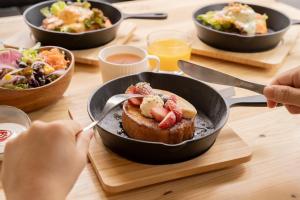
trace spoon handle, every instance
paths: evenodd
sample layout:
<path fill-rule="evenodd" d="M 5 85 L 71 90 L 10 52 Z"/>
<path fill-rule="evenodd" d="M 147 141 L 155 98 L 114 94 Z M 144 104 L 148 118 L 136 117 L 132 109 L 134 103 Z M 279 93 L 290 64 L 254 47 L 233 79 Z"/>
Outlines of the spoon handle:
<path fill-rule="evenodd" d="M 82 132 L 85 132 L 94 127 L 99 121 L 95 121 L 89 124 L 89 125 L 82 129 Z"/>

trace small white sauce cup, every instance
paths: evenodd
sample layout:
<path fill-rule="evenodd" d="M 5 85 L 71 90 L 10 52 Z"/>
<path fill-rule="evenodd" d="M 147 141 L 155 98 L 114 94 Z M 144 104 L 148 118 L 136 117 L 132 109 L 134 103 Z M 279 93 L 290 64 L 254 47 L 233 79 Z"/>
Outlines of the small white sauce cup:
<path fill-rule="evenodd" d="M 6 144 L 8 140 L 17 136 L 23 131 L 24 131 L 30 127 L 31 123 L 31 121 L 27 114 L 21 110 L 17 108 L 10 106 L 4 105 L 0 105 L 0 160 L 2 160 L 2 155 L 4 151 L 5 145 Z"/>

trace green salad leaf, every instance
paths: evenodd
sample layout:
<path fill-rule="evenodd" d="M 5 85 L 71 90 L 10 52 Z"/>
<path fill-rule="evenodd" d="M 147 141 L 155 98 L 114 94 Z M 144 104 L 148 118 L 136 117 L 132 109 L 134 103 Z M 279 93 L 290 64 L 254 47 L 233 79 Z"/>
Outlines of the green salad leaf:
<path fill-rule="evenodd" d="M 98 9 L 93 8 L 92 11 L 93 11 L 93 15 L 88 19 L 84 20 L 84 23 L 86 28 L 90 28 L 94 25 L 98 25 L 100 28 L 104 28 L 105 26 L 105 19 L 103 13 Z"/>
<path fill-rule="evenodd" d="M 91 4 L 85 0 L 86 1 L 78 0 L 77 1 L 77 3 L 80 3 L 83 8 L 85 8 L 89 9 L 91 6 Z"/>
<path fill-rule="evenodd" d="M 35 61 L 39 59 L 37 58 L 38 54 L 38 50 L 40 47 L 40 43 L 37 43 L 34 47 L 27 49 L 21 50 L 22 55 L 21 60 L 21 62 L 23 62 L 27 64 L 31 64 Z"/>
<path fill-rule="evenodd" d="M 49 9 L 49 7 L 45 7 L 41 9 L 40 12 L 46 17 L 50 17 L 52 15 Z"/>
<path fill-rule="evenodd" d="M 63 11 L 66 6 L 67 6 L 65 2 L 63 1 L 57 1 L 57 2 L 52 4 L 50 8 L 51 15 L 52 14 L 56 16 L 62 11 Z"/>
<path fill-rule="evenodd" d="M 231 28 L 232 27 L 232 23 L 228 21 L 224 20 L 219 20 L 215 17 L 216 13 L 216 11 L 210 11 L 204 14 L 198 15 L 197 18 L 198 20 L 203 22 L 205 25 L 209 25 L 213 28 L 217 30 L 227 30 Z"/>
<path fill-rule="evenodd" d="M 85 1 L 82 3 L 83 7 L 88 9 L 91 8 L 91 4 L 89 2 Z"/>
<path fill-rule="evenodd" d="M 4 84 L 2 87 L 9 89 L 18 90 L 28 89 L 29 87 L 30 86 L 26 83 L 22 83 L 14 85 L 15 84 L 10 83 L 8 84 Z"/>

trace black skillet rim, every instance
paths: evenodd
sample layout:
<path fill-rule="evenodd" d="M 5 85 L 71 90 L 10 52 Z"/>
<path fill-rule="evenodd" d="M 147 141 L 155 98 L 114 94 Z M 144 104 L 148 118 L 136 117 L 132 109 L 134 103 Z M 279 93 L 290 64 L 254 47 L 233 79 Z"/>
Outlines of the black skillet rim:
<path fill-rule="evenodd" d="M 161 146 L 174 147 L 182 146 L 191 142 L 204 139 L 214 134 L 217 134 L 224 126 L 227 122 L 229 117 L 230 112 L 230 108 L 228 104 L 222 95 L 216 90 L 212 87 L 196 79 L 190 77 L 182 76 L 184 78 L 191 79 L 205 85 L 220 95 L 221 99 L 223 100 L 227 110 L 226 111 L 226 115 L 220 123 L 219 127 L 216 127 L 213 132 L 203 137 L 195 139 L 194 138 L 187 140 L 183 141 L 180 143 L 174 144 L 170 144 L 159 142 L 154 142 L 141 140 L 128 137 L 127 138 L 111 132 L 104 129 L 98 124 L 96 126 L 101 129 L 122 139 L 146 144 L 157 145 Z M 94 96 L 99 89 L 108 84 L 121 78 L 123 78 L 131 76 L 140 76 L 144 74 L 159 74 L 175 76 L 180 76 L 182 75 L 170 74 L 172 73 L 150 72 L 140 72 L 142 73 L 138 73 L 121 77 L 111 80 L 100 86 L 96 89 L 94 91 L 90 96 L 88 99 L 87 106 L 88 115 L 92 121 L 96 121 L 91 112 L 90 107 L 91 101 Z M 102 133 L 97 133 L 100 134 Z"/>
<path fill-rule="evenodd" d="M 233 36 L 239 38 L 256 38 L 269 36 L 281 33 L 286 31 L 291 25 L 291 20 L 287 15 L 282 12 L 279 11 L 272 8 L 266 7 L 261 5 L 239 2 L 240 3 L 248 5 L 251 7 L 252 6 L 260 7 L 262 8 L 269 9 L 282 15 L 286 17 L 289 21 L 289 22 L 288 26 L 278 31 L 275 31 L 270 33 L 257 35 L 251 36 L 243 35 L 236 33 L 232 33 L 216 30 L 205 25 L 200 22 L 197 19 L 196 13 L 200 10 L 207 7 L 212 6 L 214 6 L 226 4 L 228 5 L 228 2 L 225 2 L 221 3 L 209 4 L 199 8 L 194 11 L 192 16 L 193 18 L 193 20 L 196 25 L 201 27 L 207 30 L 212 31 L 216 33 L 225 35 L 229 36 Z"/>
<path fill-rule="evenodd" d="M 90 2 L 104 4 L 113 8 L 119 11 L 121 15 L 120 19 L 110 27 L 93 30 L 80 33 L 75 33 L 63 32 L 47 30 L 35 25 L 28 21 L 26 17 L 27 13 L 31 12 L 33 8 L 45 4 L 45 5 L 52 2 L 57 2 L 54 0 L 50 0 L 48 1 L 44 1 L 33 5 L 26 9 L 23 14 L 23 18 L 26 24 L 32 28 L 40 30 L 45 32 L 59 34 L 64 35 L 68 35 L 77 36 L 89 34 L 95 33 L 106 30 L 111 29 L 118 25 L 123 21 L 124 17 L 123 13 L 117 8 L 109 3 L 96 1 L 97 0 L 88 0 L 88 2 Z M 63 0 L 65 1 L 67 0 Z"/>

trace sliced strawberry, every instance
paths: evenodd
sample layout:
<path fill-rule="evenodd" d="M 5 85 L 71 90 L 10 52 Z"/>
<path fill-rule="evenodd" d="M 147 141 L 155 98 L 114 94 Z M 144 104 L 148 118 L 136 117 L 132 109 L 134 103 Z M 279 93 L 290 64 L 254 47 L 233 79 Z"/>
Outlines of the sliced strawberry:
<path fill-rule="evenodd" d="M 177 108 L 172 110 L 174 113 L 176 117 L 176 122 L 180 122 L 182 120 L 183 114 L 182 109 L 177 106 Z"/>
<path fill-rule="evenodd" d="M 136 87 L 132 85 L 131 85 L 126 89 L 125 93 L 128 94 L 135 94 L 136 92 Z"/>
<path fill-rule="evenodd" d="M 151 114 L 154 118 L 156 121 L 160 122 L 165 118 L 169 111 L 166 109 L 162 107 L 155 107 L 151 109 Z"/>
<path fill-rule="evenodd" d="M 175 112 L 170 111 L 166 116 L 159 124 L 159 126 L 158 124 L 159 128 L 163 129 L 167 129 L 175 125 L 176 121 L 176 117 L 174 113 Z"/>
<path fill-rule="evenodd" d="M 137 106 L 141 105 L 143 99 L 141 98 L 133 98 L 129 99 L 129 101 L 132 105 Z M 137 94 L 136 87 L 132 85 L 128 87 L 125 93 L 128 94 Z"/>
<path fill-rule="evenodd" d="M 179 122 L 182 120 L 182 116 L 183 114 L 182 110 L 173 100 L 169 99 L 164 105 L 164 107 L 171 111 L 173 111 L 176 117 L 176 121 Z"/>
<path fill-rule="evenodd" d="M 132 105 L 136 106 L 140 106 L 142 103 L 142 99 L 140 98 L 132 98 L 128 100 Z"/>
<path fill-rule="evenodd" d="M 168 99 L 174 101 L 176 104 L 177 102 L 177 97 L 176 96 L 172 94 L 172 95 L 169 96 Z"/>
<path fill-rule="evenodd" d="M 176 109 L 177 106 L 175 102 L 169 99 L 169 101 L 168 99 L 164 105 L 165 108 L 171 111 L 174 111 L 172 110 Z"/>
<path fill-rule="evenodd" d="M 150 84 L 143 82 L 139 82 L 141 83 L 138 83 L 135 85 L 136 91 L 138 94 L 147 95 L 153 94 L 153 90 L 151 86 L 150 85 Z"/>

